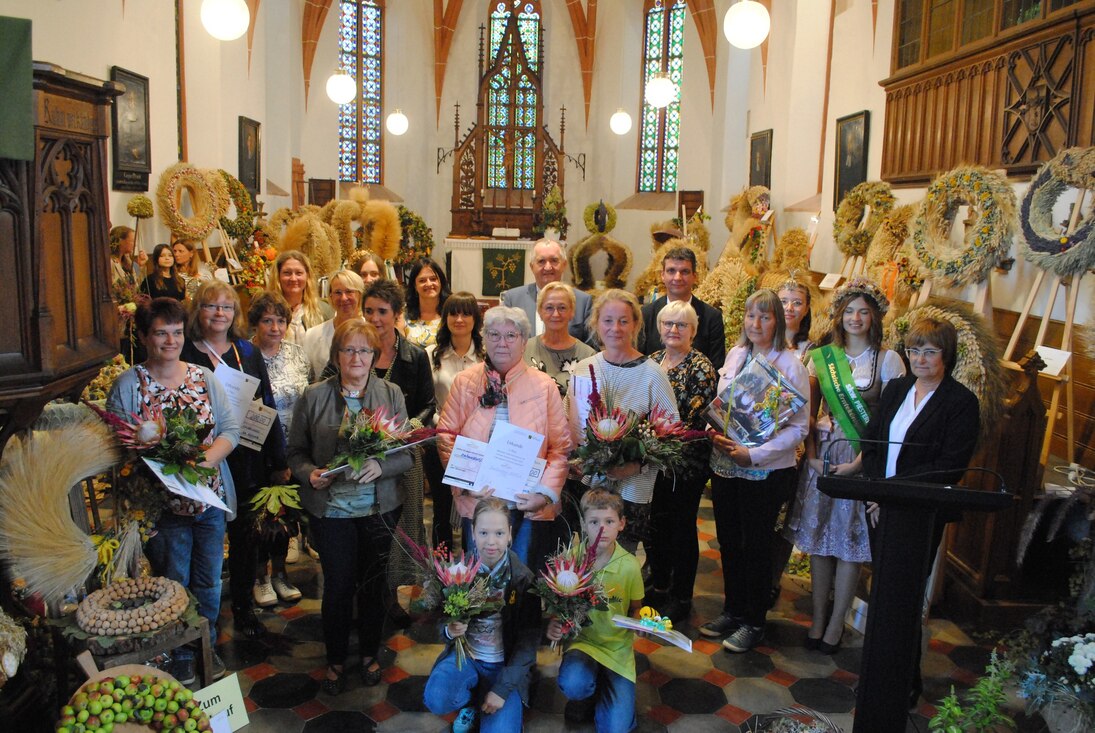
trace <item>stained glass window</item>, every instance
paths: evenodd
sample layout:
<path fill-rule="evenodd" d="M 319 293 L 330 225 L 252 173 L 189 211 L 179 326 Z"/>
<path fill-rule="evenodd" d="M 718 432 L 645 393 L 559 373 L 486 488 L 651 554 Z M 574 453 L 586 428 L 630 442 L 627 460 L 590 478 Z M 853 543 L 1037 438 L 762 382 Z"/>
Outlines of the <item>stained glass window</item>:
<path fill-rule="evenodd" d="M 648 0 L 644 28 L 643 58 L 644 88 L 638 162 L 638 191 L 643 192 L 674 192 L 677 188 L 680 126 L 680 96 L 665 108 L 659 109 L 648 103 L 645 97 L 646 82 L 656 73 L 667 72 L 671 81 L 680 89 L 683 82 L 683 44 L 686 9 L 685 0 L 668 0 L 653 3 Z"/>
<path fill-rule="evenodd" d="M 540 73 L 541 17 L 539 3 L 520 0 L 501 0 L 494 4 L 490 14 L 490 34 L 489 63 L 498 70 L 489 79 L 487 115 L 488 134 L 487 141 L 487 187 L 534 190 L 536 163 L 535 130 L 537 126 L 538 91 L 527 72 Z M 524 62 L 515 45 L 503 42 L 511 13 L 517 13 L 517 34 L 524 49 Z"/>
<path fill-rule="evenodd" d="M 338 34 L 338 54 L 340 67 L 355 79 L 358 94 L 352 102 L 339 106 L 338 123 L 339 132 L 338 165 L 340 180 L 382 184 L 382 141 L 381 136 L 383 28 L 383 0 L 343 0 L 340 4 L 340 20 Z"/>

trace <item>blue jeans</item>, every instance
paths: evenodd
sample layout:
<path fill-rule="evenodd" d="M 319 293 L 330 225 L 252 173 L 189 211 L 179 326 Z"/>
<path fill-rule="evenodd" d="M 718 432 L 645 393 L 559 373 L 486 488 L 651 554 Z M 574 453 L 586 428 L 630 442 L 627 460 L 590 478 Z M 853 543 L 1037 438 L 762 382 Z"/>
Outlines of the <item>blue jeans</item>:
<path fill-rule="evenodd" d="M 635 709 L 636 705 L 635 683 L 604 667 L 582 651 L 568 651 L 564 655 L 560 668 L 557 682 L 564 695 L 570 700 L 585 700 L 596 694 L 595 725 L 597 733 L 628 733 L 636 727 Z"/>
<path fill-rule="evenodd" d="M 167 512 L 157 522 L 154 535 L 147 542 L 145 550 L 153 572 L 178 582 L 188 589 L 197 599 L 199 613 L 208 620 L 211 642 L 215 644 L 217 636 L 216 625 L 220 609 L 223 548 L 226 526 L 226 515 L 222 510 L 210 507 L 195 517 L 177 515 Z M 177 659 L 193 658 L 192 650 L 181 648 L 174 653 Z"/>
<path fill-rule="evenodd" d="M 479 707 L 492 688 L 504 667 L 505 662 L 484 662 L 468 657 L 462 669 L 457 669 L 455 654 L 450 647 L 439 659 L 430 673 L 424 692 L 424 702 L 428 709 L 436 715 L 444 715 L 474 703 L 480 723 L 480 733 L 520 731 L 522 727 L 523 704 L 519 692 L 515 689 L 509 694 L 501 708 L 489 715 L 482 713 Z"/>

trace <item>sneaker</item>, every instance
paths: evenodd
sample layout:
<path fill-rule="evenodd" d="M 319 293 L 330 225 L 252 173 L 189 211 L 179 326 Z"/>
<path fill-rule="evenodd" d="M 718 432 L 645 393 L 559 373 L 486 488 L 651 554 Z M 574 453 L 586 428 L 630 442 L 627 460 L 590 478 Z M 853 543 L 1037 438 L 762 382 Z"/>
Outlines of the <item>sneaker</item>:
<path fill-rule="evenodd" d="M 177 680 L 181 685 L 188 686 L 194 684 L 197 680 L 193 658 L 190 657 L 186 658 L 174 658 L 168 668 L 169 674 Z"/>
<path fill-rule="evenodd" d="M 212 680 L 219 680 L 225 676 L 227 669 L 225 663 L 216 651 L 213 651 L 211 656 L 212 676 Z"/>
<path fill-rule="evenodd" d="M 701 635 L 711 638 L 721 637 L 736 631 L 742 624 L 742 620 L 724 612 L 719 617 L 700 626 L 698 630 Z"/>
<path fill-rule="evenodd" d="M 286 564 L 294 564 L 298 562 L 300 558 L 300 539 L 298 535 L 290 538 L 285 559 Z"/>
<path fill-rule="evenodd" d="M 302 597 L 301 591 L 292 584 L 284 574 L 278 574 L 272 577 L 271 582 L 274 591 L 279 599 L 284 602 L 290 602 L 298 600 Z"/>
<path fill-rule="evenodd" d="M 274 605 L 278 602 L 278 597 L 271 582 L 270 576 L 266 576 L 262 581 L 256 580 L 253 589 L 253 596 L 255 604 L 259 607 L 269 607 Z"/>
<path fill-rule="evenodd" d="M 466 707 L 462 708 L 453 722 L 452 727 L 452 733 L 470 733 L 474 728 L 476 715 L 474 707 Z"/>
<path fill-rule="evenodd" d="M 743 624 L 730 636 L 723 640 L 722 645 L 726 650 L 736 653 L 743 653 L 748 651 L 764 640 L 765 636 L 764 626 L 752 626 L 747 624 Z"/>

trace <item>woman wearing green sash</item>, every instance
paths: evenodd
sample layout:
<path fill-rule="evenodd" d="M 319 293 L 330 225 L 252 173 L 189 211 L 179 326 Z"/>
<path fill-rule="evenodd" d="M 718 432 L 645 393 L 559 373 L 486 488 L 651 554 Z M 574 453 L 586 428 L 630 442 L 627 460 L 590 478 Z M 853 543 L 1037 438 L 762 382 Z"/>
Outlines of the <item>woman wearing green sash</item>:
<path fill-rule="evenodd" d="M 859 578 L 860 563 L 870 560 L 867 519 L 862 502 L 830 498 L 815 487 L 827 454 L 832 475 L 854 473 L 858 447 L 853 441 L 862 435 L 886 382 L 905 375 L 904 364 L 898 354 L 882 347 L 882 318 L 890 303 L 875 283 L 860 276 L 849 281 L 835 292 L 829 312 L 833 324 L 829 343 L 811 351 L 807 366 L 811 385 L 811 406 L 816 408 L 823 399 L 821 414 L 806 441 L 806 464 L 800 476 L 798 495 L 786 531 L 788 538 L 811 557 L 813 616 L 806 647 L 832 654 L 839 649 L 844 623 Z M 834 598 L 832 613 L 827 613 L 830 587 Z"/>

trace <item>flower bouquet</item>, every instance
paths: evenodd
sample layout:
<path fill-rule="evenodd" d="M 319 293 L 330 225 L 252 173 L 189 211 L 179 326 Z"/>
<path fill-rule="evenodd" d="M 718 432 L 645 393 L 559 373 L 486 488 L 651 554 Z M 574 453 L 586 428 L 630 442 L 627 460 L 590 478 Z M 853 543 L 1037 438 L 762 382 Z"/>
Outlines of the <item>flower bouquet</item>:
<path fill-rule="evenodd" d="M 396 527 L 399 538 L 406 546 L 413 561 L 423 574 L 423 593 L 417 601 L 418 607 L 427 611 L 440 611 L 442 623 L 467 623 L 478 617 L 493 614 L 504 606 L 504 587 L 488 573 L 480 573 L 481 562 L 477 556 L 454 555 L 443 543 L 434 548 L 427 544 L 418 544 L 402 528 Z M 453 640 L 458 669 L 462 669 L 468 655 L 467 641 L 464 635 Z"/>
<path fill-rule="evenodd" d="M 205 456 L 205 440 L 210 430 L 209 426 L 200 426 L 197 411 L 189 405 L 178 409 L 144 405 L 140 414 L 131 413 L 134 422 L 130 423 L 92 403 L 84 402 L 90 407 L 111 427 L 122 446 L 135 452 L 139 457 L 157 461 L 163 464 L 163 474 L 168 475 L 178 475 L 188 483 L 197 484 L 217 476 L 217 468 L 199 465 Z"/>
<path fill-rule="evenodd" d="M 590 545 L 583 541 L 573 540 L 569 546 L 559 551 L 546 561 L 546 569 L 542 570 L 531 592 L 543 599 L 547 614 L 560 622 L 562 629 L 561 642 L 575 637 L 581 628 L 591 623 L 590 613 L 595 610 L 607 610 L 612 599 L 608 597 L 602 582 L 595 572 L 596 549 L 600 542 L 602 531 L 598 534 L 595 542 Z M 558 648 L 559 641 L 550 643 L 553 650 Z"/>
<path fill-rule="evenodd" d="M 794 414 L 806 404 L 806 399 L 762 354 L 757 354 L 748 361 L 725 389 L 707 407 L 705 413 L 711 425 L 746 447 L 760 446 L 789 421 Z"/>
<path fill-rule="evenodd" d="M 331 460 L 332 470 L 347 467 L 358 473 L 368 460 L 381 458 L 395 450 L 434 438 L 437 432 L 434 428 L 413 427 L 409 420 L 400 421 L 394 416 L 390 416 L 386 408 L 382 406 L 373 411 L 363 408 L 351 419 L 347 417 L 340 428 L 339 433 L 340 445 L 344 447 Z"/>
<path fill-rule="evenodd" d="M 685 442 L 705 437 L 704 433 L 690 430 L 669 412 L 657 407 L 646 418 L 610 405 L 611 400 L 601 396 L 594 369 L 590 364 L 592 388 L 589 398 L 589 412 L 586 421 L 584 443 L 577 448 L 570 462 L 584 475 L 606 475 L 607 469 L 632 462 L 646 464 L 660 470 L 673 470 L 684 466 L 684 460 L 681 449 Z"/>
<path fill-rule="evenodd" d="M 307 521 L 301 506 L 297 485 L 277 485 L 258 489 L 250 502 L 251 509 L 254 514 L 254 532 L 260 539 L 274 540 L 282 536 L 297 536 L 299 523 Z"/>

